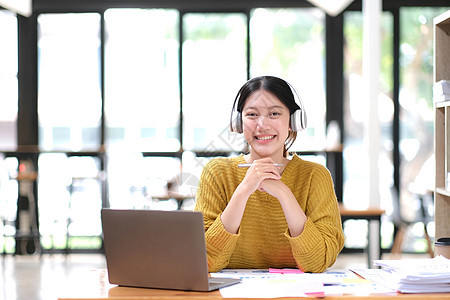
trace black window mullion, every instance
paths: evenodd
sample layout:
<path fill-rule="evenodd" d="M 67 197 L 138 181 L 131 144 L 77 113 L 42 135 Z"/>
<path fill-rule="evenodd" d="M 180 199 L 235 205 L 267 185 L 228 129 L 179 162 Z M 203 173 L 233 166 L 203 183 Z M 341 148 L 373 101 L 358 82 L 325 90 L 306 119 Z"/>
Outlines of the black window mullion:
<path fill-rule="evenodd" d="M 104 11 L 100 12 L 101 17 L 100 22 L 101 22 L 100 27 L 100 71 L 101 105 L 101 121 L 100 128 L 101 132 L 100 137 L 100 145 L 103 147 L 105 144 L 106 133 L 105 118 L 105 22 Z"/>
<path fill-rule="evenodd" d="M 251 74 L 250 73 L 251 56 L 251 52 L 250 33 L 250 19 L 251 17 L 250 10 L 248 10 L 244 13 L 246 14 L 247 22 L 246 35 L 247 33 L 246 43 L 247 51 L 247 55 L 246 59 L 247 63 L 246 69 L 247 73 L 247 79 L 250 79 Z"/>
<path fill-rule="evenodd" d="M 394 109 L 393 124 L 392 128 L 393 148 L 393 163 L 394 171 L 393 178 L 395 190 L 396 193 L 399 193 L 400 189 L 400 151 L 399 147 L 400 139 L 400 109 L 399 100 L 400 78 L 400 61 L 399 63 L 400 55 L 400 17 L 399 8 L 397 7 L 392 11 L 393 17 L 393 97 Z"/>
<path fill-rule="evenodd" d="M 179 61 L 178 65 L 179 71 L 179 130 L 178 132 L 179 136 L 180 148 L 180 152 L 182 152 L 184 148 L 183 137 L 184 132 L 183 119 L 183 66 L 182 68 L 183 62 L 183 50 L 184 30 L 183 19 L 186 12 L 180 10 L 179 13 Z"/>
<path fill-rule="evenodd" d="M 331 121 L 336 121 L 341 129 L 341 133 L 340 142 L 343 143 L 344 122 L 343 117 L 344 112 L 343 108 L 344 104 L 343 94 L 344 76 L 343 58 L 344 34 L 343 30 L 344 22 L 343 14 L 333 17 L 326 15 L 325 20 L 325 25 L 326 31 L 325 35 L 326 67 L 326 88 L 326 122 L 327 126 Z M 335 186 L 336 195 L 339 202 L 343 202 L 343 157 L 342 152 L 329 152 L 326 159 L 327 165 L 332 175 Z"/>
<path fill-rule="evenodd" d="M 179 118 L 178 122 L 179 122 L 178 132 L 180 143 L 180 151 L 184 150 L 183 141 L 183 130 L 184 132 L 183 123 L 183 48 L 184 32 L 183 19 L 185 14 L 184 10 L 179 12 L 178 29 L 178 37 L 180 46 L 178 48 L 178 81 L 180 92 L 180 109 Z"/>

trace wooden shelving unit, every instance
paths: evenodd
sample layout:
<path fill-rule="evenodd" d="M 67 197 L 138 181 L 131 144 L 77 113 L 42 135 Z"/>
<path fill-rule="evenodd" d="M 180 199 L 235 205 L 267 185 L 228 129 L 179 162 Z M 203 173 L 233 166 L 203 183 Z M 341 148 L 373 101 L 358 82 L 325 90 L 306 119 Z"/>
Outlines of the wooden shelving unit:
<path fill-rule="evenodd" d="M 436 239 L 443 237 L 450 237 L 450 184 L 448 184 L 450 168 L 450 101 L 435 102 L 435 157 L 436 161 L 435 196 L 435 219 L 436 231 L 435 235 Z M 434 83 L 439 82 L 441 80 L 450 80 L 450 11 L 439 16 L 434 19 Z"/>

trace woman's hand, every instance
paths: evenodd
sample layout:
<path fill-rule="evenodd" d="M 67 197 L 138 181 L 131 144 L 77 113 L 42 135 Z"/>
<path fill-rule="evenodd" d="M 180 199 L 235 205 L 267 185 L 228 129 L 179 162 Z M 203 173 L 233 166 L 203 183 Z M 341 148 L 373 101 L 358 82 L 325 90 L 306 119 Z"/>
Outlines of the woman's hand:
<path fill-rule="evenodd" d="M 274 165 L 274 161 L 270 158 L 265 158 L 253 161 L 251 166 L 248 170 L 240 186 L 241 187 L 246 189 L 249 196 L 256 190 L 265 191 L 262 185 L 263 182 L 267 180 L 279 181 L 281 177 L 279 167 Z"/>
<path fill-rule="evenodd" d="M 280 180 L 268 179 L 264 179 L 259 186 L 258 190 L 263 191 L 261 192 L 266 192 L 272 196 L 278 199 L 282 196 L 282 193 L 284 189 L 290 189 Z"/>

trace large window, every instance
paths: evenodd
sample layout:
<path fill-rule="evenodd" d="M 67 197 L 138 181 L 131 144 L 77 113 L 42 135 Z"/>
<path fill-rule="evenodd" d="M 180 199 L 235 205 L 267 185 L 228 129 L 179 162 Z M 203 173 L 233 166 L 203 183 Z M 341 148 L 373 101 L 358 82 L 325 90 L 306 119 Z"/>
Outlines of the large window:
<path fill-rule="evenodd" d="M 81 14 L 42 14 L 38 16 L 38 100 L 39 148 L 45 151 L 62 151 L 58 153 L 41 153 L 38 160 L 39 170 L 38 191 L 41 241 L 44 249 L 78 248 L 89 249 L 99 249 L 101 245 L 100 211 L 102 203 L 101 163 L 93 151 L 94 157 L 72 157 L 64 153 L 83 150 L 99 151 L 101 144 L 101 122 L 102 110 L 100 60 L 100 13 L 83 13 Z"/>
<path fill-rule="evenodd" d="M 105 12 L 106 39 L 105 44 L 105 106 L 106 144 L 108 152 L 108 165 L 109 203 L 112 207 L 177 209 L 176 204 L 170 201 L 161 204 L 151 198 L 156 194 L 163 195 L 168 181 L 181 171 L 180 159 L 173 157 L 144 157 L 142 152 L 167 151 L 177 152 L 181 147 L 179 127 L 180 113 L 179 50 L 179 14 L 177 10 L 163 9 L 110 9 Z"/>
<path fill-rule="evenodd" d="M 247 51 L 246 36 L 247 29 L 246 15 L 241 13 L 224 13 L 220 14 L 188 13 L 183 16 L 184 31 L 183 50 L 183 99 L 184 133 L 183 138 L 184 148 L 190 150 L 214 151 L 219 150 L 232 150 L 238 147 L 242 148 L 242 143 L 237 143 L 229 134 L 229 123 L 232 105 L 237 92 L 245 80 L 247 67 L 246 58 Z"/>
<path fill-rule="evenodd" d="M 38 43 L 38 84 L 39 143 L 40 149 L 51 150 L 70 150 L 75 151 L 89 149 L 98 149 L 100 145 L 101 103 L 100 66 L 100 15 L 95 13 L 88 13 L 84 14 L 43 14 L 38 17 L 39 32 Z"/>
<path fill-rule="evenodd" d="M 14 14 L 4 10 L 0 10 L 0 96 L 0 149 L 15 149 L 17 142 L 17 124 L 18 94 L 18 81 L 17 79 L 18 69 L 17 42 L 17 19 Z"/>
<path fill-rule="evenodd" d="M 179 15 L 176 10 L 152 9 L 110 9 L 105 12 L 105 26 L 106 30 L 105 51 L 105 105 L 106 127 L 106 143 L 109 148 L 126 148 L 138 151 L 176 151 L 180 150 L 179 129 L 179 120 L 180 98 L 178 61 L 179 41 L 178 23 Z"/>

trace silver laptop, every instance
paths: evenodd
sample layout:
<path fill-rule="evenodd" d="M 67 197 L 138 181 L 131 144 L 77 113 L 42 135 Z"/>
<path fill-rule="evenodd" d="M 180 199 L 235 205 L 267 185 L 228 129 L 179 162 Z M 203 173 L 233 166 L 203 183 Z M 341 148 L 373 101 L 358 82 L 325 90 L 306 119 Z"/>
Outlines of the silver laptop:
<path fill-rule="evenodd" d="M 220 278 L 211 278 L 208 273 L 203 218 L 201 212 L 185 211 L 126 210 L 102 209 L 101 213 L 106 261 L 110 283 L 125 286 L 198 291 L 209 291 L 240 282 L 240 279 Z"/>

